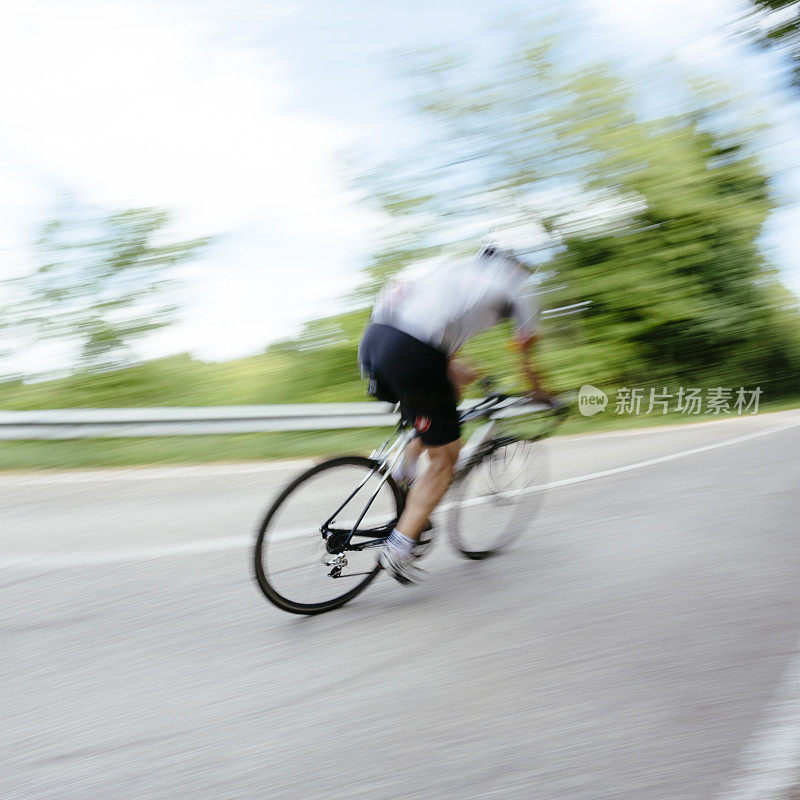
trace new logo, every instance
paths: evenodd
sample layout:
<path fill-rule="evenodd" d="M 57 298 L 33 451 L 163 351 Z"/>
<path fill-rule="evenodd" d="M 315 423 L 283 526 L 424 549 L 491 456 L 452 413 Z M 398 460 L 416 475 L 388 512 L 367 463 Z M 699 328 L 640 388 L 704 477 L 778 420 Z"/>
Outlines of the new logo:
<path fill-rule="evenodd" d="M 607 395 L 600 389 L 591 385 L 587 384 L 580 388 L 578 396 L 578 407 L 581 414 L 585 416 L 591 416 L 605 410 L 608 400 Z"/>

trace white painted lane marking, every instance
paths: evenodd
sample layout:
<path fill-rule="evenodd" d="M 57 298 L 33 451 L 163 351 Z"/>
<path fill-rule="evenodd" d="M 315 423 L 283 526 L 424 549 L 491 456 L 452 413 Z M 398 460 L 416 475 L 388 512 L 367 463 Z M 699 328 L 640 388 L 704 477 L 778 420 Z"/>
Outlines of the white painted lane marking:
<path fill-rule="evenodd" d="M 631 464 L 574 477 L 507 492 L 504 496 L 512 496 L 537 492 L 596 479 L 643 468 L 667 462 L 703 452 L 710 451 L 800 426 L 800 419 L 787 424 L 751 433 L 667 455 L 656 457 Z M 492 500 L 494 496 L 488 496 L 475 498 L 462 502 L 464 506 L 478 505 Z M 453 506 L 452 504 L 445 504 L 436 510 L 444 510 Z"/>
<path fill-rule="evenodd" d="M 242 549 L 254 545 L 255 536 L 235 536 L 144 548 L 49 555 L 26 554 L 0 559 L 0 567 L 32 567 L 50 570 L 65 567 L 86 566 L 143 561 L 179 555 L 194 555 Z M 311 533 L 320 536 L 319 531 L 310 526 L 300 528 L 284 529 L 272 535 L 272 541 L 286 541 L 307 536 Z"/>
<path fill-rule="evenodd" d="M 722 792 L 717 795 L 717 800 L 789 800 L 790 794 L 800 781 L 800 642 L 784 673 L 767 711 L 765 720 L 747 745 L 740 758 L 739 765 L 731 781 Z"/>
<path fill-rule="evenodd" d="M 253 543 L 254 538 L 247 535 L 227 538 L 202 540 L 178 544 L 135 549 L 47 555 L 27 554 L 0 559 L 0 568 L 38 568 L 49 570 L 70 567 L 91 566 L 144 561 L 172 556 L 219 552 L 235 549 L 240 549 Z"/>
<path fill-rule="evenodd" d="M 51 555 L 24 554 L 0 559 L 0 568 L 32 568 L 48 570 L 65 567 L 84 566 L 142 561 L 178 555 L 193 555 L 239 549 L 253 544 L 253 538 L 248 536 L 238 536 L 130 550 L 105 551 Z M 788 423 L 710 444 L 618 467 L 517 490 L 509 494 L 530 493 L 580 483 L 647 467 L 737 444 L 800 426 L 800 419 Z M 296 538 L 305 534 L 306 530 L 283 531 L 280 536 L 281 540 Z M 492 497 L 480 497 L 463 502 L 468 506 L 489 502 Z M 437 509 L 437 513 L 451 508 L 452 504 L 444 504 Z"/>

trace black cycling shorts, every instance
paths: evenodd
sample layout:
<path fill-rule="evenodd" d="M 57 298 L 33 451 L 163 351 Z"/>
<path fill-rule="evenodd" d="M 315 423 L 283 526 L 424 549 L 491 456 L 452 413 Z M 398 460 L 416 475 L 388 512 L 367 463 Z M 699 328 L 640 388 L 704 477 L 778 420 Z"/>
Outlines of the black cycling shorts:
<path fill-rule="evenodd" d="M 359 348 L 359 361 L 371 379 L 370 393 L 383 401 L 400 403 L 403 418 L 413 424 L 424 444 L 434 446 L 442 445 L 458 440 L 460 431 L 455 390 L 447 376 L 447 356 L 435 348 L 403 332 L 389 326 L 372 323 L 365 330 Z"/>

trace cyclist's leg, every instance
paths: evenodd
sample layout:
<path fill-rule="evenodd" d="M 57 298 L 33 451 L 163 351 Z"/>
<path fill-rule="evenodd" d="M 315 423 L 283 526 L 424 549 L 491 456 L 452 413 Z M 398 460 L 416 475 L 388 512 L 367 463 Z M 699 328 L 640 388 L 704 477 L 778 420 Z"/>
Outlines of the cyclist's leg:
<path fill-rule="evenodd" d="M 426 470 L 414 483 L 407 498 L 404 510 L 381 552 L 380 563 L 386 572 L 402 584 L 415 583 L 425 574 L 414 562 L 419 554 L 420 534 L 427 524 L 430 514 L 445 494 L 451 482 L 461 443 L 459 437 L 443 444 L 425 446 L 431 460 Z M 458 434 L 457 414 L 453 403 L 456 438 Z"/>
<path fill-rule="evenodd" d="M 381 551 L 379 562 L 389 575 L 402 584 L 413 584 L 423 578 L 424 572 L 414 563 L 420 554 L 419 537 L 431 513 L 446 492 L 451 482 L 460 447 L 460 439 L 445 444 L 425 447 L 431 459 L 428 467 L 411 488 L 403 511 L 398 522 Z"/>
<path fill-rule="evenodd" d="M 443 362 L 438 368 L 429 370 L 424 376 L 427 382 L 424 388 L 410 388 L 401 399 L 401 406 L 405 417 L 414 423 L 421 447 L 427 451 L 430 462 L 424 473 L 416 479 L 409 493 L 404 511 L 397 525 L 397 531 L 409 540 L 416 541 L 434 509 L 450 485 L 461 445 L 459 420 L 455 390 L 446 375 L 446 367 Z"/>
<path fill-rule="evenodd" d="M 362 347 L 369 359 L 373 373 L 378 375 L 400 400 L 403 417 L 415 425 L 421 442 L 413 448 L 427 448 L 431 457 L 430 466 L 417 481 L 406 502 L 406 509 L 381 554 L 381 564 L 401 582 L 414 582 L 413 569 L 407 569 L 412 558 L 412 551 L 429 516 L 449 486 L 460 447 L 460 435 L 455 387 L 448 375 L 448 360 L 445 354 L 426 344 L 390 327 L 377 325 L 369 328 L 368 347 Z"/>
<path fill-rule="evenodd" d="M 474 370 L 464 361 L 457 356 L 453 356 L 448 360 L 447 369 L 447 375 L 454 391 L 456 404 L 460 401 L 464 388 L 475 381 L 477 376 Z M 425 448 L 423 441 L 418 437 L 409 444 L 400 463 L 393 474 L 395 478 L 406 481 L 410 483 L 415 478 L 416 466 L 419 457 Z"/>
<path fill-rule="evenodd" d="M 435 446 L 423 446 L 429 457 L 429 464 L 424 473 L 418 477 L 410 490 L 405 507 L 397 524 L 397 530 L 407 538 L 416 541 L 433 511 L 450 486 L 462 441 L 458 439 L 447 444 Z"/>

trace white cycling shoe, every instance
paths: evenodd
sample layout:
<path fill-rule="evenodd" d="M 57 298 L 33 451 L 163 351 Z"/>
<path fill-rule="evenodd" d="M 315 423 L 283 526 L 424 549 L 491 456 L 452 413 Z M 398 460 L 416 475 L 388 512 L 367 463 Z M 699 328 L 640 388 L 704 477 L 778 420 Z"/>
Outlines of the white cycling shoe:
<path fill-rule="evenodd" d="M 385 544 L 382 548 L 379 558 L 380 566 L 392 577 L 401 584 L 406 585 L 418 583 L 426 577 L 425 571 L 416 566 L 415 562 L 418 557 L 413 551 L 405 557 L 389 544 Z"/>

